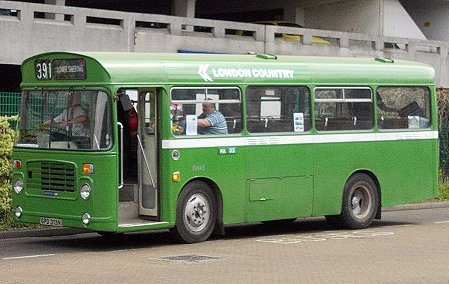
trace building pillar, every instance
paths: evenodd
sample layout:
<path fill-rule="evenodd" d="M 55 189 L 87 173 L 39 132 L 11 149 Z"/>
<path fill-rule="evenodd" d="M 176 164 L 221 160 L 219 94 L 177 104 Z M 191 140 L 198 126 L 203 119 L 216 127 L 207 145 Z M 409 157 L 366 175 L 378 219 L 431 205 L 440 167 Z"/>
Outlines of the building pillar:
<path fill-rule="evenodd" d="M 173 1 L 172 14 L 175 16 L 183 17 L 188 18 L 195 18 L 195 16 L 196 0 L 175 0 Z M 193 26 L 182 25 L 182 30 L 184 31 L 193 32 Z"/>
<path fill-rule="evenodd" d="M 172 10 L 174 16 L 177 16 L 190 18 L 194 18 L 195 16 L 196 0 L 174 0 Z"/>
<path fill-rule="evenodd" d="M 305 20 L 305 11 L 303 7 L 298 6 L 297 1 L 294 1 L 294 3 L 289 3 L 284 9 L 284 20 L 288 22 L 295 23 L 300 24 L 298 25 L 304 26 Z"/>
<path fill-rule="evenodd" d="M 64 14 L 54 14 L 46 13 L 45 16 L 46 19 L 52 19 L 58 21 L 64 21 Z M 44 4 L 60 6 L 65 6 L 66 0 L 45 0 Z"/>

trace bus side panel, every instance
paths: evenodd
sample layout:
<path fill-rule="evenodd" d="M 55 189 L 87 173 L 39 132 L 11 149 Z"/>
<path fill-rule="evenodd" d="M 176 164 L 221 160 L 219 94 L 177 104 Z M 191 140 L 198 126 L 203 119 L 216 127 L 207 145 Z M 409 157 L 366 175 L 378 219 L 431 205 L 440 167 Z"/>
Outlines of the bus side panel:
<path fill-rule="evenodd" d="M 433 198 L 435 194 L 435 180 L 437 176 L 438 155 L 437 150 L 437 140 L 405 140 L 403 141 L 390 141 L 378 142 L 376 145 L 378 177 L 382 193 L 382 205 L 387 207 L 395 205 L 404 204 L 416 201 L 424 200 Z"/>
<path fill-rule="evenodd" d="M 167 167 L 164 167 L 163 179 L 168 178 L 169 182 L 170 193 L 166 192 L 162 192 L 163 196 L 162 200 L 167 197 L 171 200 L 163 205 L 168 204 L 173 210 L 164 210 L 163 220 L 169 214 L 169 219 L 171 224 L 175 224 L 177 200 L 180 192 L 185 185 L 192 180 L 196 179 L 200 179 L 216 185 L 223 202 L 223 221 L 225 224 L 238 223 L 242 223 L 244 219 L 244 212 L 246 196 L 245 189 L 245 173 L 244 169 L 245 159 L 245 147 L 213 147 L 209 148 L 177 149 L 180 153 L 180 157 L 177 162 L 170 158 L 172 150 L 166 150 L 164 155 Z M 171 174 L 175 172 L 179 172 L 181 177 L 181 182 L 175 182 L 171 181 Z"/>
<path fill-rule="evenodd" d="M 313 216 L 332 215 L 341 214 L 342 196 L 345 184 L 351 173 L 359 169 L 369 169 L 375 173 L 376 157 L 374 142 L 346 142 L 344 143 L 319 143 L 315 145 L 314 156 L 314 187 Z"/>
<path fill-rule="evenodd" d="M 247 222 L 276 220 L 310 216 L 312 211 L 313 185 L 312 166 L 313 156 L 313 144 L 303 144 L 281 145 L 273 144 L 268 145 L 249 146 L 246 163 L 248 200 L 247 205 Z"/>
<path fill-rule="evenodd" d="M 435 181 L 438 169 L 437 165 L 438 161 L 436 149 L 438 140 L 401 140 L 399 141 L 388 141 L 328 144 L 317 144 L 315 154 L 315 181 L 314 216 L 341 214 L 342 196 L 345 184 L 351 173 L 360 169 L 372 172 L 379 180 L 382 206 L 390 206 L 408 203 L 421 200 L 430 199 L 435 196 Z"/>

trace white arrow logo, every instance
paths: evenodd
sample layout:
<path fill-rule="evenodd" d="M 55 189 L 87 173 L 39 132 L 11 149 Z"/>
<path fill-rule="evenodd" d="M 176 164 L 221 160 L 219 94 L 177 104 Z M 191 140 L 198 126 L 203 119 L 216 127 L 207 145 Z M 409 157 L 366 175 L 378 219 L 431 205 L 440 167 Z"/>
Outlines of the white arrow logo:
<path fill-rule="evenodd" d="M 198 74 L 202 77 L 204 81 L 208 82 L 208 81 L 212 82 L 213 80 L 207 73 L 209 66 L 208 64 L 201 64 L 198 70 Z"/>

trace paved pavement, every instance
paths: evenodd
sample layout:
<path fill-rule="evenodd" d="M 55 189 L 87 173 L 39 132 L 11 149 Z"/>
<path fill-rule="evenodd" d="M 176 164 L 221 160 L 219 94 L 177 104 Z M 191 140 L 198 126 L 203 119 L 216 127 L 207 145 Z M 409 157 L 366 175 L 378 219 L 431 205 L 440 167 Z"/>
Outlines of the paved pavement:
<path fill-rule="evenodd" d="M 84 233 L 92 231 L 88 231 L 79 229 L 64 228 L 52 227 L 47 228 L 25 229 L 21 229 L 9 231 L 0 231 L 0 239 L 20 238 L 27 237 L 44 237 L 48 236 L 71 235 Z M 440 201 L 436 200 L 432 201 L 412 204 L 402 205 L 385 208 L 382 209 L 383 212 L 399 211 L 406 210 L 418 210 L 422 209 L 445 208 L 449 208 L 449 201 Z"/>
<path fill-rule="evenodd" d="M 167 231 L 127 234 L 105 239 L 94 233 L 65 236 L 29 237 L 0 240 L 0 280 L 2 284 L 33 283 L 58 284 L 63 283 L 84 284 L 93 282 L 113 284 L 154 283 L 213 283 L 217 284 L 242 283 L 357 283 L 411 283 L 448 283 L 449 275 L 448 265 L 449 261 L 449 208 L 425 208 L 427 209 L 383 212 L 381 221 L 376 220 L 370 228 L 359 230 L 336 230 L 327 224 L 323 218 L 304 218 L 285 226 L 257 224 L 227 227 L 225 237 L 215 236 L 209 241 L 198 244 L 177 244 Z"/>

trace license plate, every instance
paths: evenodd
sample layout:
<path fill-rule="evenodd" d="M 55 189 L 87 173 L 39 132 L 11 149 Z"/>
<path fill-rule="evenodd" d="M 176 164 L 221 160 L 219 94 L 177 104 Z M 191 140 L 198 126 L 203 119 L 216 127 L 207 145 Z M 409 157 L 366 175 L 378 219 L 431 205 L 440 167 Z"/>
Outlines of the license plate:
<path fill-rule="evenodd" d="M 61 227 L 62 225 L 62 221 L 61 219 L 51 218 L 41 217 L 40 220 L 40 224 L 43 225 L 50 226 L 54 226 Z"/>

